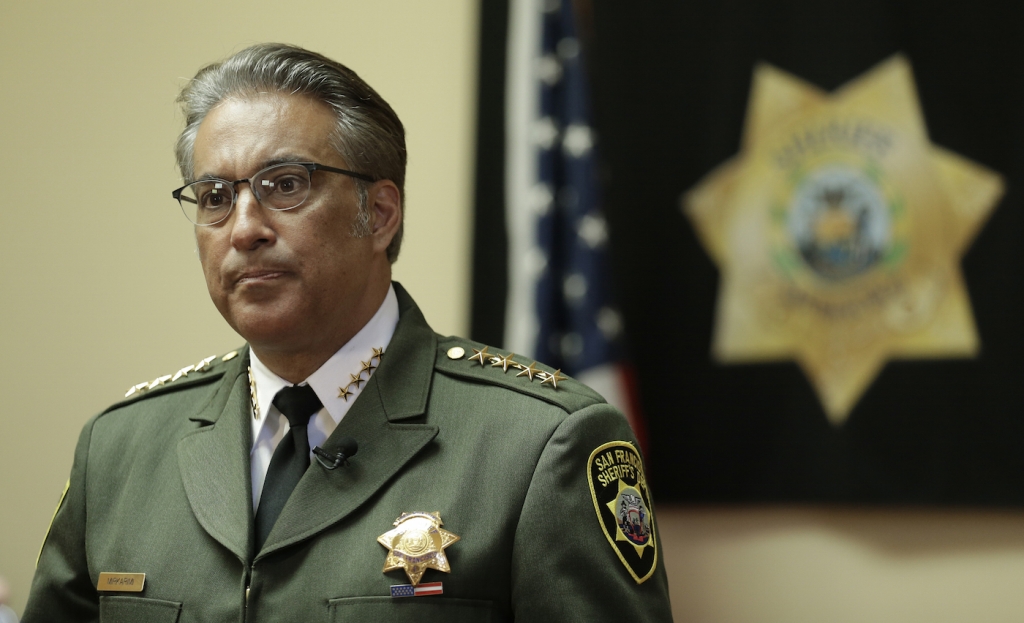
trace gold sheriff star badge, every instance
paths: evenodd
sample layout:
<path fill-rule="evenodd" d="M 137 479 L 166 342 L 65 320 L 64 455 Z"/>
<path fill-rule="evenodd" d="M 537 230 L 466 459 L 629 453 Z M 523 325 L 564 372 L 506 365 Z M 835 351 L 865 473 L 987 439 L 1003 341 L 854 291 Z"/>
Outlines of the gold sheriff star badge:
<path fill-rule="evenodd" d="M 720 165 L 683 197 L 684 208 L 721 275 L 712 349 L 713 357 L 722 364 L 795 359 L 810 379 L 831 422 L 840 425 L 889 358 L 960 357 L 976 355 L 979 343 L 959 261 L 1004 191 L 1000 175 L 930 143 L 918 103 L 909 62 L 898 55 L 830 94 L 771 66 L 756 67 L 740 155 Z"/>
<path fill-rule="evenodd" d="M 438 513 L 413 512 L 402 514 L 394 523 L 395 528 L 378 537 L 377 541 L 389 550 L 383 569 L 384 573 L 398 569 L 404 569 L 412 585 L 417 586 L 428 567 L 448 574 L 451 570 L 444 549 L 461 539 L 460 537 L 441 528 L 443 524 Z"/>

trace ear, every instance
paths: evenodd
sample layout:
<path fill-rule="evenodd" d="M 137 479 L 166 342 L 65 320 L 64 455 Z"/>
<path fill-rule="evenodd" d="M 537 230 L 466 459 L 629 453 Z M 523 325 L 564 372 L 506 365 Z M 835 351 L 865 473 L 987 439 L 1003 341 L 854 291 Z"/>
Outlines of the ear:
<path fill-rule="evenodd" d="M 371 217 L 372 234 L 375 251 L 384 252 L 399 229 L 402 222 L 402 200 L 400 191 L 392 181 L 385 179 L 377 182 L 371 187 L 368 198 Z"/>

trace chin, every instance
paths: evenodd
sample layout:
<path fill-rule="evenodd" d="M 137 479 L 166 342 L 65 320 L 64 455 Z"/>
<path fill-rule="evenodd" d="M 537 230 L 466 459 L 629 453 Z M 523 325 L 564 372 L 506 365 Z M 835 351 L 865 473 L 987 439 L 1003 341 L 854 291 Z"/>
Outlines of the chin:
<path fill-rule="evenodd" d="M 271 348 L 278 344 L 294 343 L 299 324 L 296 320 L 302 316 L 294 312 L 286 313 L 281 313 L 263 306 L 248 306 L 241 310 L 234 310 L 231 316 L 224 314 L 230 326 L 250 344 Z"/>

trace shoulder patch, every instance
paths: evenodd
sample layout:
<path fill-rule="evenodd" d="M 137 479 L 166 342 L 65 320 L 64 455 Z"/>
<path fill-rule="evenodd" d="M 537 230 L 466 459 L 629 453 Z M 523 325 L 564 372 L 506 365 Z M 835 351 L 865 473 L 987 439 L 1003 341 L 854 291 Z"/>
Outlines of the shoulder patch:
<path fill-rule="evenodd" d="M 598 521 L 604 534 L 618 557 L 635 581 L 640 584 L 650 578 L 656 569 L 658 554 L 653 509 L 640 455 L 633 445 L 625 441 L 613 441 L 601 445 L 592 452 L 587 464 L 588 480 Z"/>

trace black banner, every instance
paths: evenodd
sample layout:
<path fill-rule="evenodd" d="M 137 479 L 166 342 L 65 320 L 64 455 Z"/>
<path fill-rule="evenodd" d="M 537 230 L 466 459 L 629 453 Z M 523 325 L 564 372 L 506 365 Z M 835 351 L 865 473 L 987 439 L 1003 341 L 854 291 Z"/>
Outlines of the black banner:
<path fill-rule="evenodd" d="M 769 3 L 705 1 L 625 5 L 575 2 L 589 31 L 582 44 L 590 66 L 614 284 L 633 356 L 649 434 L 648 472 L 657 502 L 810 502 L 965 505 L 1020 505 L 1024 500 L 1024 394 L 1020 353 L 1024 344 L 1024 216 L 1019 205 L 1024 178 L 1024 47 L 1019 32 L 1021 9 L 1006 10 L 993 1 L 945 7 L 940 3 L 796 0 Z M 719 365 L 710 356 L 719 274 L 680 208 L 681 196 L 708 172 L 739 152 L 753 70 L 757 62 L 767 62 L 829 92 L 899 52 L 910 61 L 931 142 L 1003 174 L 1008 191 L 963 258 L 962 267 L 982 347 L 975 359 L 890 360 L 841 425 L 830 424 L 805 374 L 793 362 Z M 482 11 L 473 338 L 500 345 L 505 277 L 503 194 L 503 96 L 507 2 L 483 2 Z"/>

